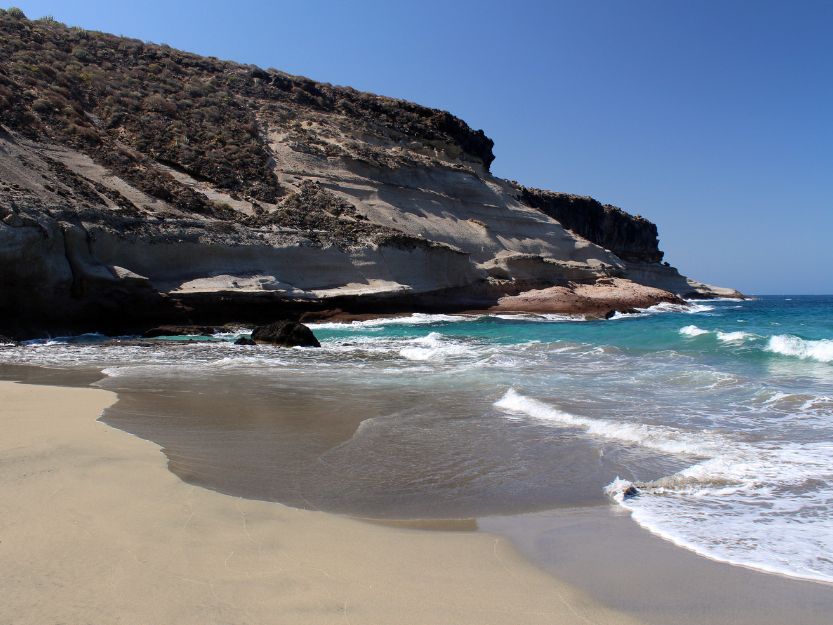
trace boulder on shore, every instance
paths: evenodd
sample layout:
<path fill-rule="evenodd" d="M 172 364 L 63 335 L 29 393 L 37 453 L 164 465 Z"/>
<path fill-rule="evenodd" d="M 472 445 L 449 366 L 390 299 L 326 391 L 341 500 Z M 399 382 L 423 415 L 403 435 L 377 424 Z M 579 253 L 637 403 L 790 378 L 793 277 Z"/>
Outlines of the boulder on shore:
<path fill-rule="evenodd" d="M 316 338 L 310 328 L 296 321 L 282 320 L 268 325 L 256 327 L 252 333 L 251 338 L 257 343 L 267 343 L 287 347 L 303 346 L 304 347 L 320 347 L 320 343 Z"/>
<path fill-rule="evenodd" d="M 234 345 L 251 346 L 256 345 L 255 341 L 249 338 L 245 337 L 241 337 L 234 341 Z"/>

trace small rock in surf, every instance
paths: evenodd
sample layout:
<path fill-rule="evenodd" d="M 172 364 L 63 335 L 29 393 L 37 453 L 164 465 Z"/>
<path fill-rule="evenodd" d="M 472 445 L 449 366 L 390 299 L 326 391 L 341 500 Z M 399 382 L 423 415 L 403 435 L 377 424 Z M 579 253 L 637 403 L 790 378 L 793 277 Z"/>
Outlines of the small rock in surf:
<path fill-rule="evenodd" d="M 251 338 L 257 343 L 268 343 L 286 347 L 304 346 L 305 347 L 320 347 L 320 344 L 312 332 L 309 327 L 294 321 L 283 320 L 264 326 L 258 326 L 252 333 Z"/>

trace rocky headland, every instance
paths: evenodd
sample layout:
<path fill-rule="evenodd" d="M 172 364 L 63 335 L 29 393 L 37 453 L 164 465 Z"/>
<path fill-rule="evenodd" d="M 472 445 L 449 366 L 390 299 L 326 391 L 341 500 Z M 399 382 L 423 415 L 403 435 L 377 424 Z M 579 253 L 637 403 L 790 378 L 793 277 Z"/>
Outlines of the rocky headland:
<path fill-rule="evenodd" d="M 654 223 L 591 198 L 528 188 L 490 174 L 493 141 L 450 113 L 283 73 L 194 55 L 164 46 L 66 26 L 49 19 L 30 21 L 16 11 L 0 11 L 0 314 L 0 333 L 16 336 L 96 330 L 108 332 L 139 331 L 163 323 L 220 324 L 232 321 L 255 323 L 335 310 L 350 315 L 476 310 L 598 313 L 690 297 L 741 296 L 738 292 L 691 281 L 663 262 Z"/>

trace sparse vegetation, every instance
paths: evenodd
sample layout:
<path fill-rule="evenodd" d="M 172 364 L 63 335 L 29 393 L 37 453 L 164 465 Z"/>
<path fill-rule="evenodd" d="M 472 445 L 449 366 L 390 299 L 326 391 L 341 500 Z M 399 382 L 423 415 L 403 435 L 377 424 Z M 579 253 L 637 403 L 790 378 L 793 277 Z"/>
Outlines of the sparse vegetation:
<path fill-rule="evenodd" d="M 143 189 L 165 199 L 177 195 L 174 181 L 164 179 L 153 185 L 142 179 L 143 159 L 134 154 L 173 164 L 198 179 L 210 180 L 219 187 L 266 202 L 275 202 L 281 193 L 252 108 L 233 88 L 236 78 L 228 75 L 220 65 L 167 48 L 104 34 L 66 28 L 50 18 L 36 21 L 21 19 L 22 12 L 10 9 L 0 20 L 0 122 L 34 137 L 54 139 L 89 152 L 98 160 L 103 160 Z M 107 158 L 106 153 L 117 151 L 117 143 L 131 147 L 135 153 Z"/>
<path fill-rule="evenodd" d="M 145 193 L 174 205 L 178 209 L 226 220 L 243 219 L 239 212 L 210 200 L 157 166 L 161 164 L 228 193 L 233 198 L 252 202 L 256 222 L 305 230 L 314 241 L 318 222 L 353 224 L 343 232 L 367 237 L 374 227 L 319 189 L 287 194 L 275 175 L 276 164 L 266 140 L 267 128 L 281 128 L 291 148 L 321 157 L 348 157 L 386 168 L 398 165 L 389 152 L 355 141 L 342 145 L 320 119 L 338 117 L 356 134 L 369 133 L 396 144 L 425 146 L 425 154 L 445 150 L 456 155 L 463 152 L 488 167 L 492 160 L 492 140 L 446 112 L 281 73 L 182 52 L 169 47 L 63 25 L 49 17 L 29 21 L 18 8 L 0 12 L 0 124 L 34 139 L 66 145 L 84 153 Z"/>
<path fill-rule="evenodd" d="M 291 193 L 284 198 L 274 212 L 252 216 L 246 220 L 247 225 L 255 227 L 265 227 L 274 226 L 293 229 L 305 233 L 310 240 L 317 243 L 332 243 L 345 247 L 358 240 L 374 240 L 378 242 L 397 233 L 397 231 L 368 222 L 359 214 L 354 206 L 315 182 L 305 181 L 297 192 Z"/>
<path fill-rule="evenodd" d="M 39 22 L 61 26 L 66 26 L 57 20 L 51 15 L 47 15 L 39 18 Z"/>

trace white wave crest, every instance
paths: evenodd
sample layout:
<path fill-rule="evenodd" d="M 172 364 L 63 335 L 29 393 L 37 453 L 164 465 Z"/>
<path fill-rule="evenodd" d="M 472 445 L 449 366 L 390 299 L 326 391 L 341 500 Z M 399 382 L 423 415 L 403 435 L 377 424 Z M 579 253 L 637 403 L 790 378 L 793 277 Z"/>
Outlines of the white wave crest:
<path fill-rule="evenodd" d="M 745 340 L 753 336 L 751 333 L 741 331 L 725 332 L 721 331 L 717 331 L 716 336 L 720 341 L 725 342 L 740 342 Z"/>
<path fill-rule="evenodd" d="M 661 302 L 657 304 L 649 307 L 634 309 L 638 312 L 622 313 L 617 311 L 609 320 L 630 319 L 644 317 L 657 314 L 676 313 L 694 314 L 708 312 L 714 310 L 713 306 L 704 305 L 695 303 L 688 302 L 684 304 L 680 304 L 667 302 Z"/>
<path fill-rule="evenodd" d="M 682 454 L 698 456 L 709 456 L 717 452 L 723 441 L 707 433 L 690 433 L 663 426 L 624 422 L 578 416 L 561 410 L 521 394 L 510 388 L 494 405 L 514 415 L 524 415 L 541 421 L 564 425 L 584 428 L 590 434 L 607 439 L 637 444 L 673 454 Z"/>
<path fill-rule="evenodd" d="M 335 329 L 339 330 L 348 329 L 358 329 L 369 328 L 393 325 L 424 325 L 438 323 L 452 323 L 466 321 L 470 321 L 478 317 L 467 315 L 457 315 L 414 313 L 407 316 L 403 316 L 371 319 L 362 321 L 356 320 L 348 322 L 332 322 L 310 323 L 310 327 L 314 329 Z"/>
<path fill-rule="evenodd" d="M 636 487 L 629 480 L 623 479 L 617 476 L 611 483 L 604 487 L 604 493 L 617 502 L 622 503 L 625 498 L 625 493 Z"/>
<path fill-rule="evenodd" d="M 234 331 L 218 332 L 211 334 L 212 338 L 223 339 L 227 339 L 229 340 L 238 338 L 241 336 L 249 336 L 253 332 L 253 328 L 240 328 Z"/>
<path fill-rule="evenodd" d="M 410 340 L 410 346 L 400 349 L 399 354 L 404 358 L 415 361 L 444 361 L 447 357 L 472 355 L 475 351 L 467 345 L 449 340 L 439 333 L 432 332 L 426 336 Z"/>
<path fill-rule="evenodd" d="M 681 328 L 679 331 L 680 334 L 693 337 L 702 335 L 709 334 L 709 331 L 702 329 L 695 325 L 689 325 Z"/>
<path fill-rule="evenodd" d="M 718 330 L 713 332 L 715 336 L 719 341 L 727 343 L 738 343 L 750 338 L 754 338 L 755 334 L 741 331 L 732 331 L 726 332 Z M 695 337 L 705 335 L 712 334 L 712 331 L 706 330 L 694 325 L 689 325 L 680 328 L 679 333 L 684 336 Z"/>
<path fill-rule="evenodd" d="M 833 340 L 828 339 L 812 340 L 807 340 L 791 335 L 775 335 L 770 338 L 765 349 L 766 351 L 783 355 L 795 357 L 802 359 L 811 359 L 820 362 L 833 362 Z"/>
<path fill-rule="evenodd" d="M 582 322 L 587 321 L 586 315 L 580 315 L 553 313 L 517 313 L 515 314 L 491 314 L 485 316 L 499 319 L 513 321 L 552 322 Z"/>
<path fill-rule="evenodd" d="M 655 313 L 671 312 L 693 314 L 713 311 L 715 308 L 714 306 L 695 303 L 678 304 L 666 302 L 662 302 L 648 308 L 638 309 L 644 312 Z"/>
<path fill-rule="evenodd" d="M 523 415 L 555 424 L 582 427 L 590 434 L 607 439 L 639 444 L 646 447 L 670 453 L 704 457 L 704 461 L 697 463 L 673 476 L 650 483 L 667 487 L 679 477 L 689 484 L 692 480 L 723 481 L 736 479 L 765 480 L 784 483 L 799 482 L 819 475 L 819 471 L 833 472 L 828 460 L 833 461 L 833 444 L 769 446 L 760 447 L 705 430 L 687 431 L 665 426 L 607 420 L 574 415 L 509 389 L 494 405 L 511 413 Z M 813 454 L 803 455 L 806 450 L 812 450 Z"/>

